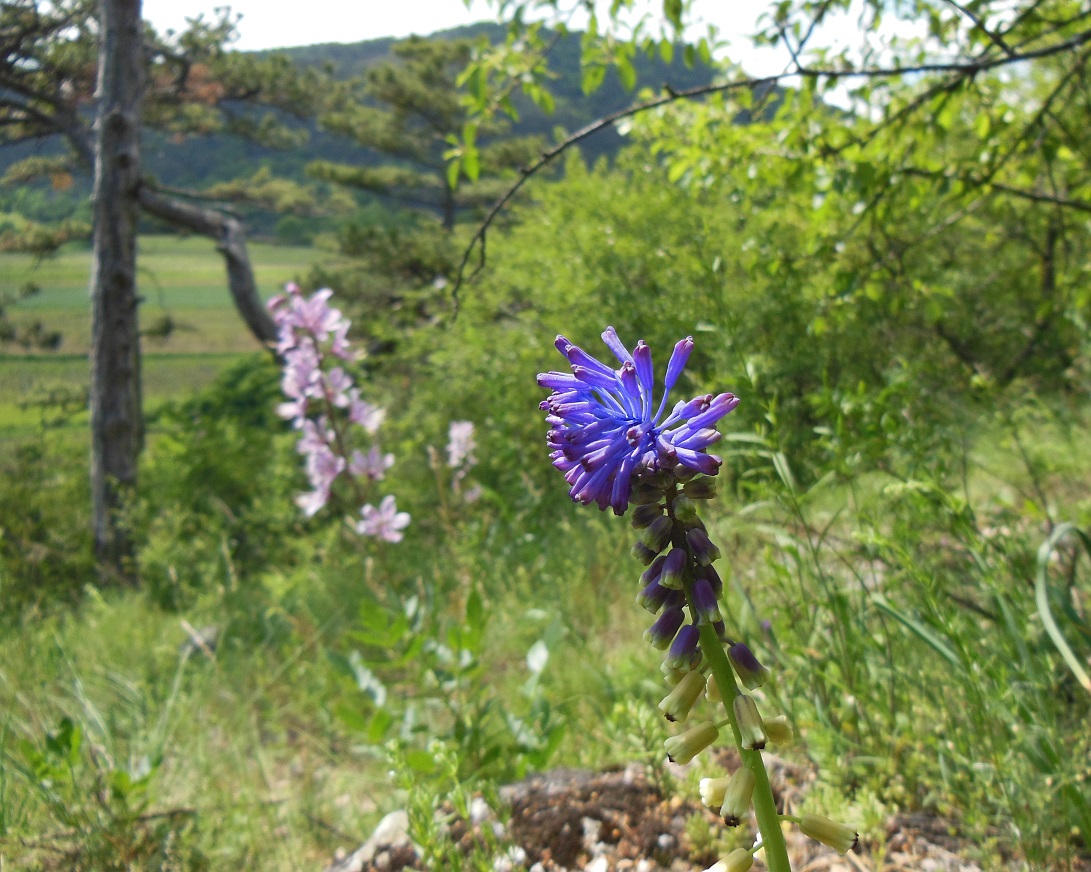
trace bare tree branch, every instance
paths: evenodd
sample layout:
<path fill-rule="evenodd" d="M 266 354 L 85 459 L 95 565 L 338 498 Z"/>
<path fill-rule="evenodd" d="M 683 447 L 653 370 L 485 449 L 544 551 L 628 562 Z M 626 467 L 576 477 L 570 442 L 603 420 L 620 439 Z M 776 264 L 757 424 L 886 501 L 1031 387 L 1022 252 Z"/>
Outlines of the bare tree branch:
<path fill-rule="evenodd" d="M 186 202 L 180 199 L 165 196 L 146 181 L 139 189 L 139 203 L 144 210 L 172 225 L 215 239 L 218 249 L 224 258 L 227 272 L 229 289 L 237 310 L 254 336 L 267 345 L 274 343 L 277 337 L 277 330 L 260 297 L 247 250 L 243 223 L 240 219 L 221 210 Z"/>
<path fill-rule="evenodd" d="M 752 89 L 772 88 L 794 79 L 803 78 L 830 81 L 868 80 L 900 77 L 913 74 L 950 73 L 955 81 L 971 78 L 980 73 L 1020 63 L 1064 54 L 1091 43 L 1091 29 L 1087 29 L 1057 43 L 1021 52 L 1009 50 L 1000 55 L 985 52 L 973 59 L 959 62 L 933 62 L 901 67 L 879 67 L 867 69 L 823 69 L 801 66 L 780 74 L 766 77 L 748 77 L 681 90 L 666 88 L 662 96 L 635 104 L 602 117 L 571 134 L 561 142 L 544 151 L 534 163 L 522 169 L 520 177 L 493 205 L 465 247 L 452 287 L 452 299 L 456 318 L 460 304 L 459 294 L 464 283 L 473 280 L 487 264 L 487 233 L 497 217 L 527 181 L 560 155 L 576 144 L 623 119 L 681 100 L 690 100 L 710 95 Z M 476 248 L 479 261 L 468 277 L 465 273 Z M 945 89 L 955 85 L 950 81 L 943 84 Z"/>

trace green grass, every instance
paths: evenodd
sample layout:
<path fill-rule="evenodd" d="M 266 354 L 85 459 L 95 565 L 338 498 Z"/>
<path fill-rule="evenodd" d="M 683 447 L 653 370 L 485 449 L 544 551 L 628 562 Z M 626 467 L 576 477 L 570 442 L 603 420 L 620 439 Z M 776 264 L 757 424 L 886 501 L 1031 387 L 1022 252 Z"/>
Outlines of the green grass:
<path fill-rule="evenodd" d="M 60 415 L 68 426 L 82 428 L 87 425 L 87 411 L 74 407 L 87 406 L 82 399 L 90 383 L 86 356 L 62 354 L 16 356 L 0 354 L 0 441 L 31 434 L 45 421 L 55 422 Z M 191 352 L 166 354 L 146 354 L 143 359 L 143 382 L 145 411 L 150 414 L 163 402 L 184 397 L 208 385 L 228 366 L 246 356 L 247 352 Z M 61 416 L 56 401 L 64 398 L 74 406 Z"/>
<path fill-rule="evenodd" d="M 258 347 L 234 309 L 227 288 L 223 261 L 212 241 L 197 237 L 146 236 L 139 239 L 138 266 L 138 290 L 144 299 L 140 315 L 143 328 L 168 314 L 181 326 L 166 342 L 149 338 L 145 343 L 145 354 L 249 352 Z M 56 256 L 44 259 L 22 254 L 0 254 L 0 299 L 15 296 L 27 283 L 40 287 L 40 292 L 9 307 L 9 314 L 17 324 L 41 320 L 46 328 L 63 333 L 62 353 L 87 354 L 90 337 L 88 292 L 90 253 L 86 246 L 72 243 L 64 247 Z M 329 260 L 329 254 L 309 248 L 250 243 L 249 250 L 260 292 L 266 297 L 276 293 L 285 282 L 301 278 L 318 259 Z"/>
<path fill-rule="evenodd" d="M 223 262 L 210 239 L 147 235 L 139 240 L 139 291 L 145 299 L 140 312 L 142 330 L 153 326 L 166 315 L 178 326 L 168 338 L 147 335 L 142 342 L 144 399 L 147 410 L 209 384 L 227 365 L 260 348 L 236 312 L 227 289 Z M 50 259 L 20 254 L 0 254 L 0 299 L 15 296 L 24 285 L 35 284 L 41 292 L 8 307 L 8 315 L 17 325 L 41 321 L 47 330 L 59 330 L 64 337 L 59 352 L 21 351 L 15 346 L 0 347 L 0 440 L 32 433 L 46 416 L 54 419 L 56 410 L 41 407 L 41 401 L 64 396 L 76 400 L 89 384 L 87 356 L 91 345 L 88 294 L 90 252 L 84 245 L 71 243 Z M 268 298 L 284 284 L 305 274 L 316 261 L 330 257 L 317 249 L 250 243 L 250 253 L 260 291 Z M 68 426 L 85 426 L 86 412 L 64 415 Z"/>

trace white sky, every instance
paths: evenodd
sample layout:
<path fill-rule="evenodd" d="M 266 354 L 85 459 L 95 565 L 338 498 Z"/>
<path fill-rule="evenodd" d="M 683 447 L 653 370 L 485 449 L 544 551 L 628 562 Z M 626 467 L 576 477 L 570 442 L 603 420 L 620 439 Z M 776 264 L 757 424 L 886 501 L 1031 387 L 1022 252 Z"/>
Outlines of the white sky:
<path fill-rule="evenodd" d="M 493 18 L 492 9 L 482 0 L 474 0 L 469 10 L 460 0 L 287 0 L 143 0 L 143 14 L 159 31 L 184 29 L 187 19 L 202 14 L 211 19 L 214 8 L 226 5 L 242 16 L 238 29 L 240 37 L 234 46 L 243 51 L 333 42 L 348 43 L 389 36 L 404 37 L 414 33 L 424 35 L 439 30 Z M 779 72 L 787 59 L 779 52 L 772 58 L 769 51 L 755 53 L 746 37 L 756 29 L 757 16 L 771 7 L 771 0 L 695 0 L 695 11 L 720 27 L 722 37 L 730 42 L 729 56 L 752 74 Z M 649 4 L 652 9 L 661 8 L 660 0 Z"/>

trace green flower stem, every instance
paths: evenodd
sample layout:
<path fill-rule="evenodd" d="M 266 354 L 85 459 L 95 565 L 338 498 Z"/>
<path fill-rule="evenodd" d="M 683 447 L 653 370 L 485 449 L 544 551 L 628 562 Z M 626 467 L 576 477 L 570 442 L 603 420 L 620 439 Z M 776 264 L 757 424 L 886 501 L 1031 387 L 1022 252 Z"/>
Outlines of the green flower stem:
<path fill-rule="evenodd" d="M 734 715 L 732 700 L 741 692 L 736 681 L 729 661 L 712 624 L 704 624 L 699 627 L 701 649 L 707 659 L 718 686 L 737 747 L 744 765 L 754 774 L 756 781 L 752 800 L 765 853 L 765 862 L 770 872 L 791 872 L 787 849 L 767 772 L 760 751 L 741 749 L 742 737 Z"/>

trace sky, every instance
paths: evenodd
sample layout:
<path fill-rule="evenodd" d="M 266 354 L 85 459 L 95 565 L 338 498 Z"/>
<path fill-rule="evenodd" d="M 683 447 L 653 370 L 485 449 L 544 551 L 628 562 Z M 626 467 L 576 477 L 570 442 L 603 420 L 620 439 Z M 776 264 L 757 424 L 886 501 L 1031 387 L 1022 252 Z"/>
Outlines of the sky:
<path fill-rule="evenodd" d="M 414 33 L 424 35 L 439 30 L 493 18 L 492 11 L 484 0 L 474 0 L 469 10 L 461 0 L 309 0 L 289 2 L 285 0 L 143 0 L 144 17 L 160 31 L 185 29 L 187 19 L 202 14 L 212 19 L 215 7 L 227 5 L 242 16 L 238 26 L 240 36 L 234 47 L 244 51 L 333 42 L 349 43 L 381 37 L 403 37 Z M 755 30 L 757 16 L 771 5 L 768 0 L 698 0 L 695 9 L 721 28 L 721 33 L 730 43 L 730 55 L 752 74 L 780 71 L 785 59 L 778 53 L 754 52 L 746 36 Z"/>

